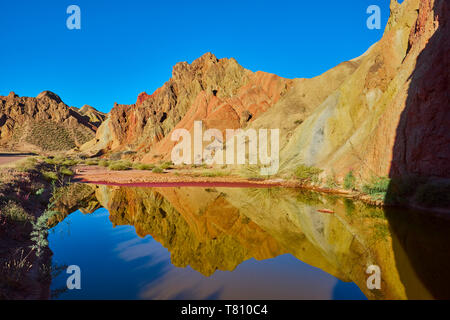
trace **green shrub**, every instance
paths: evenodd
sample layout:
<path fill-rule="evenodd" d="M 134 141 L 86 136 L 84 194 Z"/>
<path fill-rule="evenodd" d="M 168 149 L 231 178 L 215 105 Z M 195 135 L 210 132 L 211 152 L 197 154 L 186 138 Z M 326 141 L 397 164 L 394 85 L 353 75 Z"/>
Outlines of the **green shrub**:
<path fill-rule="evenodd" d="M 299 165 L 295 170 L 295 175 L 300 181 L 304 183 L 309 182 L 317 182 L 318 180 L 319 174 L 323 171 L 322 169 L 304 165 Z"/>
<path fill-rule="evenodd" d="M 389 188 L 390 180 L 388 177 L 372 177 L 371 182 L 363 186 L 362 191 L 367 194 L 371 196 L 375 199 L 379 199 L 380 200 L 385 198 L 388 188 Z"/>
<path fill-rule="evenodd" d="M 98 160 L 94 159 L 89 159 L 85 161 L 85 164 L 89 166 L 99 165 L 97 164 L 99 163 Z"/>
<path fill-rule="evenodd" d="M 137 164 L 133 164 L 133 168 L 137 170 L 152 170 L 155 166 L 151 164 L 135 163 Z"/>
<path fill-rule="evenodd" d="M 227 174 L 226 172 L 220 171 L 209 171 L 201 173 L 201 176 L 206 177 L 217 177 L 226 176 Z"/>
<path fill-rule="evenodd" d="M 58 176 L 56 172 L 50 171 L 43 171 L 42 174 L 43 178 L 48 181 L 50 182 L 58 180 Z"/>
<path fill-rule="evenodd" d="M 353 171 L 349 171 L 344 178 L 344 184 L 343 184 L 345 189 L 350 190 L 354 190 L 355 188 L 356 178 L 353 173 Z"/>
<path fill-rule="evenodd" d="M 77 165 L 79 162 L 79 161 L 71 159 L 66 159 L 68 160 L 65 160 L 61 163 L 62 165 L 70 167 L 71 166 Z"/>
<path fill-rule="evenodd" d="M 171 167 L 173 164 L 172 162 L 165 162 L 159 166 L 163 169 L 167 169 Z"/>
<path fill-rule="evenodd" d="M 110 170 L 119 171 L 125 170 L 129 170 L 131 166 L 130 165 L 130 164 L 125 162 L 119 161 L 111 163 L 110 163 L 108 167 Z"/>
<path fill-rule="evenodd" d="M 152 170 L 153 173 L 163 173 L 164 171 L 162 168 L 158 167 L 154 167 Z"/>
<path fill-rule="evenodd" d="M 111 164 L 110 163 L 108 160 L 102 159 L 98 162 L 98 165 L 103 167 L 107 167 Z"/>
<path fill-rule="evenodd" d="M 60 169 L 60 173 L 65 176 L 72 176 L 74 175 L 73 171 L 70 170 L 70 169 L 63 167 L 61 168 Z"/>

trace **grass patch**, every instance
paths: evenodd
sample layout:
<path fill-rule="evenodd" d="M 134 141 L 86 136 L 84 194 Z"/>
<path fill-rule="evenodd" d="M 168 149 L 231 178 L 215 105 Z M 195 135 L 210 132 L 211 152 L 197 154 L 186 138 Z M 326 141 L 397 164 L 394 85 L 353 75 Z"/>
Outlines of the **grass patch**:
<path fill-rule="evenodd" d="M 151 170 L 156 167 L 154 166 L 156 165 L 151 164 L 135 163 L 137 164 L 133 164 L 133 169 L 140 170 Z"/>
<path fill-rule="evenodd" d="M 162 168 L 158 167 L 154 167 L 152 170 L 153 173 L 163 173 L 164 171 Z"/>
<path fill-rule="evenodd" d="M 99 164 L 99 161 L 96 159 L 87 159 L 89 160 L 85 160 L 84 164 L 90 166 L 94 166 Z"/>
<path fill-rule="evenodd" d="M 68 167 L 77 165 L 79 162 L 79 161 L 72 159 L 67 159 L 63 161 L 62 160 L 61 165 L 66 166 Z"/>
<path fill-rule="evenodd" d="M 131 169 L 131 164 L 127 162 L 123 161 L 115 161 L 117 162 L 110 163 L 108 167 L 111 170 L 116 171 L 120 171 L 127 170 Z"/>
<path fill-rule="evenodd" d="M 73 176 L 74 174 L 74 172 L 69 169 L 65 167 L 62 167 L 62 169 L 61 167 L 59 171 L 62 175 L 67 176 Z"/>
<path fill-rule="evenodd" d="M 389 187 L 390 181 L 391 180 L 387 177 L 372 177 L 371 181 L 363 186 L 362 191 L 367 194 L 371 196 L 373 199 L 378 200 L 383 200 L 385 197 Z"/>
<path fill-rule="evenodd" d="M 28 158 L 23 161 L 17 164 L 16 166 L 16 170 L 22 172 L 28 172 L 36 170 L 38 165 L 38 160 L 35 158 Z"/>
<path fill-rule="evenodd" d="M 75 147 L 75 143 L 74 139 L 69 131 L 63 126 L 56 123 L 52 121 L 39 121 L 32 124 L 31 129 L 26 141 L 39 147 L 46 151 L 62 151 L 69 150 Z"/>
<path fill-rule="evenodd" d="M 298 179 L 303 183 L 314 182 L 312 183 L 317 183 L 319 180 L 319 176 L 323 171 L 322 169 L 310 166 L 302 165 L 301 165 L 296 168 L 294 173 L 297 178 Z"/>
<path fill-rule="evenodd" d="M 168 162 L 164 162 L 164 163 L 160 165 L 161 169 L 163 169 L 163 170 L 171 168 L 172 165 L 173 167 L 173 163 L 169 161 Z"/>
<path fill-rule="evenodd" d="M 111 164 L 110 163 L 108 160 L 102 159 L 100 161 L 99 159 L 98 165 L 103 167 L 107 167 Z"/>
<path fill-rule="evenodd" d="M 344 182 L 343 185 L 345 189 L 349 190 L 353 190 L 355 189 L 356 181 L 356 177 L 354 176 L 353 171 L 349 171 L 344 178 Z"/>
<path fill-rule="evenodd" d="M 58 180 L 58 176 L 56 172 L 50 171 L 43 171 L 41 172 L 44 179 L 49 182 L 57 181 Z"/>
<path fill-rule="evenodd" d="M 229 175 L 227 173 L 222 171 L 215 170 L 213 171 L 202 172 L 200 175 L 204 177 L 220 177 Z"/>
<path fill-rule="evenodd" d="M 12 221 L 21 222 L 26 223 L 24 222 L 32 221 L 32 216 L 27 213 L 20 205 L 15 202 L 11 200 L 0 210 L 1 215 Z"/>

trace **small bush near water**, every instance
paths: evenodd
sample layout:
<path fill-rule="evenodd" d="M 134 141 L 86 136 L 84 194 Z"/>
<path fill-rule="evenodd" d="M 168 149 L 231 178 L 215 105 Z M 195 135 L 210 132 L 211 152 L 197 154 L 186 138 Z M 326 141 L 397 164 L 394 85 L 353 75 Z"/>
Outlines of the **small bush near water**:
<path fill-rule="evenodd" d="M 390 179 L 387 177 L 373 177 L 370 183 L 364 185 L 362 189 L 363 192 L 371 196 L 372 196 L 372 198 L 381 200 L 384 199 L 388 190 L 390 182 Z"/>
<path fill-rule="evenodd" d="M 153 173 L 163 173 L 164 171 L 162 168 L 158 167 L 154 167 L 152 170 Z"/>
<path fill-rule="evenodd" d="M 151 170 L 156 167 L 155 166 L 155 165 L 150 164 L 136 163 L 138 164 L 133 164 L 133 169 L 140 170 Z"/>
<path fill-rule="evenodd" d="M 295 175 L 300 181 L 304 183 L 311 182 L 318 182 L 318 179 L 319 175 L 323 170 L 319 168 L 307 166 L 305 165 L 299 165 L 295 170 Z"/>
<path fill-rule="evenodd" d="M 355 188 L 356 182 L 356 178 L 353 173 L 353 171 L 351 171 L 347 173 L 347 174 L 344 178 L 344 184 L 343 184 L 345 189 L 350 190 L 354 190 Z"/>

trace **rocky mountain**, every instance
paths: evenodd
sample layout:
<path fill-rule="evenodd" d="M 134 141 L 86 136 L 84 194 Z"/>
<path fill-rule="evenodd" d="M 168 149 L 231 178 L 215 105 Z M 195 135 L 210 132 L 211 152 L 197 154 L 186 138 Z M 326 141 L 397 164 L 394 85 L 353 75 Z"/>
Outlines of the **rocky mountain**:
<path fill-rule="evenodd" d="M 245 69 L 237 63 L 235 59 L 217 59 L 212 53 L 207 53 L 190 64 L 183 62 L 179 63 L 174 66 L 171 79 L 151 95 L 142 92 L 138 97 L 137 103 L 132 105 L 123 105 L 115 104 L 104 124 L 100 127 L 95 140 L 83 146 L 82 150 L 87 152 L 96 153 L 100 150 L 107 152 L 134 151 L 145 161 L 150 162 L 170 157 L 170 151 L 175 144 L 170 140 L 170 133 L 177 128 L 192 130 L 194 120 L 203 120 L 205 128 L 216 128 L 221 130 L 227 128 L 239 128 L 256 118 L 277 102 L 290 88 L 293 82 L 274 75 L 262 72 L 254 73 Z"/>
<path fill-rule="evenodd" d="M 390 18 L 382 39 L 360 57 L 343 63 L 315 78 L 290 80 L 262 72 L 252 72 L 243 68 L 233 59 L 218 59 L 209 52 L 190 64 L 183 62 L 174 66 L 171 79 L 151 95 L 142 92 L 134 105 L 115 105 L 107 119 L 99 128 L 96 138 L 84 145 L 81 150 L 89 154 L 127 152 L 143 162 L 153 162 L 163 159 L 168 160 L 174 144 L 169 137 L 175 128 L 192 129 L 195 120 L 203 120 L 204 129 L 247 128 L 280 128 L 280 173 L 290 174 L 300 164 L 324 168 L 324 175 L 332 175 L 339 181 L 351 170 L 362 180 L 375 176 L 401 176 L 412 175 L 443 178 L 450 178 L 449 126 L 450 122 L 448 87 L 449 27 L 449 3 L 444 0 L 406 0 L 401 4 L 392 0 Z"/>
<path fill-rule="evenodd" d="M 67 106 L 58 95 L 49 91 L 44 91 L 35 98 L 31 97 L 20 97 L 13 92 L 6 96 L 0 96 L 0 148 L 7 150 L 43 152 L 66 151 L 81 145 L 94 138 L 97 128 L 103 120 L 105 115 L 97 111 L 93 107 L 86 106 L 79 110 L 75 108 Z"/>

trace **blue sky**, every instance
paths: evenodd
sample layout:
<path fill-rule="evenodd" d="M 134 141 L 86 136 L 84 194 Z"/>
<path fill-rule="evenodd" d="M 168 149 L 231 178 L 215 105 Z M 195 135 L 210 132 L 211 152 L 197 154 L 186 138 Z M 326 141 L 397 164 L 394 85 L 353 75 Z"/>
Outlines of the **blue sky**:
<path fill-rule="evenodd" d="M 109 111 L 115 102 L 126 104 L 134 103 L 138 94 L 143 91 L 151 93 L 170 78 L 173 65 L 181 60 L 191 62 L 206 52 L 213 52 L 218 58 L 233 57 L 244 67 L 253 71 L 261 70 L 289 78 L 314 77 L 342 62 L 359 56 L 381 37 L 389 15 L 389 0 L 325 0 L 321 1 L 285 0 L 170 1 L 136 0 L 117 1 L 107 0 L 27 0 L 16 0 L 0 2 L 0 34 L 3 45 L 0 51 L 0 95 L 7 95 L 11 90 L 22 96 L 35 96 L 43 90 L 50 90 L 58 94 L 66 104 L 78 107 L 89 104 L 104 112 Z M 366 27 L 367 7 L 374 4 L 381 6 L 382 30 L 370 30 Z M 67 7 L 73 3 L 81 8 L 81 30 L 70 30 L 66 27 Z"/>

